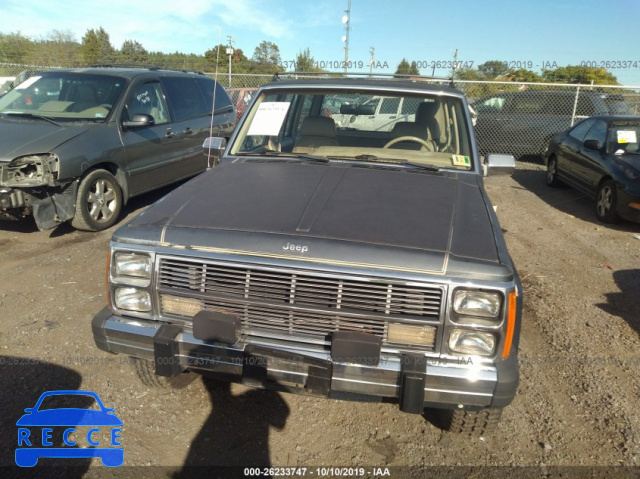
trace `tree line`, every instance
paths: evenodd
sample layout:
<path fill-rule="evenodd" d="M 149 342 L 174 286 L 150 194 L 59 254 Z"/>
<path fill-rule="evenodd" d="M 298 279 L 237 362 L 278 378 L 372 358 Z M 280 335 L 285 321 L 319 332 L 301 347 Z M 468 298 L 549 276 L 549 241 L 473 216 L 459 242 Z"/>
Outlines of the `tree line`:
<path fill-rule="evenodd" d="M 32 39 L 19 33 L 0 33 L 0 71 L 3 64 L 31 65 L 41 67 L 79 67 L 103 64 L 122 64 L 190 69 L 208 72 L 218 71 L 224 73 L 228 71 L 230 61 L 232 73 L 259 74 L 270 74 L 284 70 L 279 48 L 275 43 L 263 41 L 255 47 L 252 56 L 248 57 L 242 49 L 234 47 L 232 55 L 227 54 L 228 45 L 215 45 L 202 55 L 188 54 L 177 52 L 171 53 L 148 51 L 138 40 L 126 39 L 118 50 L 112 45 L 109 35 L 103 27 L 87 30 L 79 43 L 70 31 L 53 30 L 40 39 Z M 492 60 L 480 64 L 475 68 L 459 68 L 451 72 L 456 80 L 481 80 L 544 83 L 577 83 L 603 85 L 619 85 L 617 78 L 606 69 L 589 67 L 574 66 L 543 68 L 540 74 L 524 68 L 512 69 L 506 62 Z M 321 71 L 307 47 L 298 53 L 295 64 L 295 71 Z M 398 64 L 395 75 L 420 75 L 415 63 L 403 58 Z"/>
<path fill-rule="evenodd" d="M 453 70 L 453 77 L 457 80 L 480 81 L 499 81 L 545 83 L 559 83 L 607 85 L 619 85 L 617 78 L 604 68 L 577 66 L 557 66 L 554 62 L 551 66 L 556 68 L 543 68 L 540 74 L 528 69 L 522 68 L 515 69 L 510 67 L 508 62 L 496 60 L 491 60 L 478 65 L 476 69 L 472 67 L 461 68 Z M 420 73 L 414 62 L 410 62 L 404 57 L 399 64 L 395 74 L 410 75 L 419 75 Z"/>
<path fill-rule="evenodd" d="M 279 47 L 275 43 L 263 41 L 257 46 L 250 58 L 239 48 L 234 49 L 231 56 L 226 53 L 227 45 L 214 46 L 202 55 L 187 54 L 179 52 L 169 53 L 146 50 L 140 42 L 131 39 L 125 40 L 119 49 L 112 45 L 108 32 L 101 28 L 87 30 L 79 43 L 69 31 L 53 30 L 40 39 L 32 39 L 19 33 L 0 33 L 0 64 L 30 65 L 40 67 L 83 67 L 91 65 L 112 64 L 123 64 L 191 69 L 209 72 L 217 70 L 227 72 L 230 60 L 233 73 L 271 74 L 282 69 Z M 300 61 L 313 61 L 307 48 L 298 55 Z"/>

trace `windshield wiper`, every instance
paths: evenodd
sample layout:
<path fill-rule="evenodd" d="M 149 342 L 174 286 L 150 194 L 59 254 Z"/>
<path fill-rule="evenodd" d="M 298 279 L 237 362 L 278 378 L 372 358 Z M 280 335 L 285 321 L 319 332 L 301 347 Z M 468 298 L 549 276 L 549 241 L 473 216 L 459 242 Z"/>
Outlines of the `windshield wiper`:
<path fill-rule="evenodd" d="M 312 155 L 300 153 L 287 153 L 279 152 L 275 150 L 268 149 L 260 152 L 254 152 L 248 153 L 240 152 L 239 155 L 250 156 L 262 156 L 282 158 L 300 159 L 322 163 L 329 163 L 329 159 L 323 156 Z"/>
<path fill-rule="evenodd" d="M 2 113 L 3 115 L 12 116 L 23 117 L 21 118 L 39 119 L 45 121 L 46 121 L 57 126 L 60 126 L 60 124 L 56 122 L 52 119 L 48 117 L 32 114 L 34 113 L 18 112 L 10 112 L 6 113 Z"/>
<path fill-rule="evenodd" d="M 369 154 L 362 154 L 352 157 L 329 157 L 331 158 L 351 160 L 355 159 L 356 160 L 368 162 L 373 163 L 377 163 L 396 164 L 409 167 L 427 171 L 436 172 L 440 171 L 440 168 L 430 164 L 426 164 L 411 162 L 407 160 L 395 158 L 378 158 L 377 156 Z"/>

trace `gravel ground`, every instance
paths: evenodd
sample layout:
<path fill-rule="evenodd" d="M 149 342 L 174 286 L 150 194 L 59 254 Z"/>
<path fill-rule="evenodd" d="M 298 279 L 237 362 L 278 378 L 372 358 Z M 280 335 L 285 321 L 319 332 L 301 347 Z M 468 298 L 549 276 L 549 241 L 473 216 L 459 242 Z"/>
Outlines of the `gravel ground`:
<path fill-rule="evenodd" d="M 276 466 L 281 467 L 362 466 L 375 477 L 375 467 L 389 468 L 391 475 L 424 475 L 425 467 L 436 466 L 439 475 L 476 477 L 479 467 L 510 466 L 528 469 L 484 469 L 502 475 L 559 476 L 636 477 L 640 472 L 640 417 L 638 410 L 640 352 L 640 226 L 628 223 L 606 227 L 595 220 L 593 202 L 570 188 L 552 189 L 545 186 L 543 166 L 520 162 L 513 177 L 488 178 L 486 184 L 525 287 L 525 307 L 520 348 L 521 381 L 516 400 L 506 409 L 497 431 L 488 437 L 470 438 L 445 433 L 421 416 L 401 413 L 395 404 L 353 403 L 276 393 L 199 379 L 184 390 L 164 392 L 146 388 L 137 379 L 127 359 L 103 353 L 94 346 L 90 326 L 91 317 L 103 307 L 106 250 L 112 230 L 95 234 L 78 232 L 65 225 L 51 231 L 38 232 L 33 223 L 0 224 L 0 373 L 4 379 L 1 394 L 0 466 L 13 465 L 17 419 L 48 389 L 83 389 L 97 392 L 107 407 L 114 407 L 124 424 L 122 432 L 126 466 L 158 466 L 146 468 L 107 470 L 97 461 L 73 460 L 82 467 L 68 471 L 38 467 L 32 472 L 49 476 L 97 476 L 129 472 L 131 477 L 169 475 L 187 465 Z M 125 209 L 129 217 L 160 197 L 156 194 L 137 199 Z M 54 460 L 43 460 L 41 465 L 58 465 Z"/>

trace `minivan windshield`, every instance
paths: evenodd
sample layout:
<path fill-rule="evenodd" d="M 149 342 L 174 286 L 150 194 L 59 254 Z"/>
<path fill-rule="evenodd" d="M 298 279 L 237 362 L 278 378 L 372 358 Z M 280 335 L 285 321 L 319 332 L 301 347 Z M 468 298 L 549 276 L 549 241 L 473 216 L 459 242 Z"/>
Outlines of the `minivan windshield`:
<path fill-rule="evenodd" d="M 48 119 L 73 121 L 82 120 L 102 121 L 107 118 L 111 109 L 120 96 L 126 84 L 126 80 L 121 77 L 89 74 L 74 72 L 47 72 L 34 75 L 20 84 L 0 98 L 0 115 L 6 116 L 41 117 Z"/>
<path fill-rule="evenodd" d="M 296 89 L 280 89 L 263 91 L 253 104 L 230 149 L 232 155 L 261 155 L 270 157 L 304 155 L 327 159 L 431 165 L 440 168 L 471 169 L 471 144 L 465 108 L 461 97 L 438 94 L 396 93 L 386 91 L 380 94 L 365 91 L 320 89 L 316 88 L 303 91 Z"/>

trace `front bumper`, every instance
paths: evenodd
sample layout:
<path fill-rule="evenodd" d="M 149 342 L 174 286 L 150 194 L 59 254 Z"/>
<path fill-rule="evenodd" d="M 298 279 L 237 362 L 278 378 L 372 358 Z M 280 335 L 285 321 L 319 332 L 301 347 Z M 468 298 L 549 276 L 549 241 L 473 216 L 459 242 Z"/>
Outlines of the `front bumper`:
<path fill-rule="evenodd" d="M 157 374 L 171 376 L 188 369 L 200 373 L 220 375 L 231 381 L 257 387 L 326 396 L 343 399 L 383 399 L 399 402 L 405 412 L 421 412 L 424 407 L 463 407 L 477 408 L 506 406 L 513 398 L 517 384 L 517 361 L 512 362 L 509 373 L 500 372 L 493 364 L 480 363 L 472 358 L 417 358 L 413 355 L 382 355 L 377 365 L 345 363 L 332 359 L 329 351 L 312 350 L 299 343 L 284 346 L 281 342 L 265 340 L 248 342 L 242 339 L 235 344 L 204 342 L 194 337 L 191 331 L 180 326 L 160 322 L 114 316 L 106 307 L 93 318 L 92 325 L 94 340 L 99 348 L 110 353 L 125 354 L 142 359 L 155 360 Z M 499 375 L 507 380 L 499 384 Z"/>
<path fill-rule="evenodd" d="M 618 204 L 617 211 L 619 216 L 625 220 L 640 223 L 640 210 L 629 206 L 629 204 L 640 204 L 640 196 L 626 191 L 618 185 L 617 194 L 617 200 Z"/>

